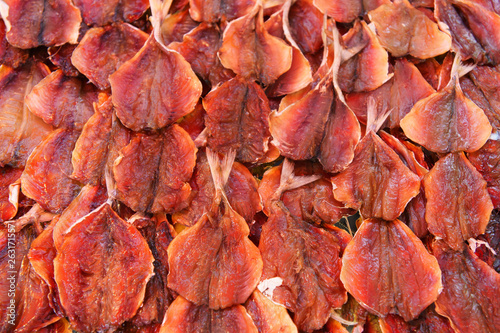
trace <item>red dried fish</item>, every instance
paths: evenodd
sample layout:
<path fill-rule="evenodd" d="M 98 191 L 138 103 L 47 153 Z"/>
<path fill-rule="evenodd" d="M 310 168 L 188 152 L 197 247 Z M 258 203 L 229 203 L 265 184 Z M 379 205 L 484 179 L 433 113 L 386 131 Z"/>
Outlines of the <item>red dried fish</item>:
<path fill-rule="evenodd" d="M 16 319 L 15 332 L 24 333 L 30 333 L 53 323 L 60 319 L 51 307 L 49 303 L 49 289 L 47 285 L 35 271 L 27 257 L 25 257 L 21 265 L 17 282 L 16 295 Z"/>
<path fill-rule="evenodd" d="M 189 0 L 190 7 L 189 12 L 192 18 L 196 21 L 214 22 L 221 21 L 230 21 L 245 15 L 251 11 L 255 6 L 257 2 L 256 0 L 226 1 L 224 0 Z"/>
<path fill-rule="evenodd" d="M 39 145 L 35 149 L 28 159 L 25 169 L 21 177 L 21 189 L 26 196 L 35 200 L 46 210 L 51 212 L 58 213 L 62 212 L 71 202 L 81 189 L 80 184 L 69 177 L 72 173 L 71 154 L 79 134 L 77 131 L 63 129 L 59 129 L 54 131 Z"/>
<path fill-rule="evenodd" d="M 270 131 L 273 137 L 273 143 L 280 151 L 283 156 L 297 160 L 309 159 L 315 157 L 322 140 L 325 128 L 333 101 L 334 95 L 331 81 L 325 76 L 314 88 L 296 93 L 297 97 L 290 95 L 283 99 L 278 110 L 272 112 L 269 119 Z"/>
<path fill-rule="evenodd" d="M 196 149 L 188 133 L 179 126 L 175 124 L 168 127 L 160 133 L 150 135 L 141 133 L 134 133 L 129 142 L 119 151 L 119 157 L 113 162 L 113 174 L 116 182 L 117 198 L 135 211 L 143 212 L 148 211 L 155 213 L 164 212 L 170 213 L 185 208 L 188 204 L 187 199 L 190 195 L 191 189 L 188 182 L 191 177 L 196 161 Z M 140 165 L 136 161 L 141 161 Z"/>
<path fill-rule="evenodd" d="M 61 303 L 74 329 L 87 332 L 98 330 L 115 329 L 133 316 L 141 305 L 144 298 L 146 284 L 153 274 L 153 264 L 154 259 L 147 243 L 136 228 L 123 220 L 112 210 L 109 204 L 105 203 L 95 210 L 81 219 L 67 231 L 60 249 L 54 261 L 55 280 L 59 289 Z"/>
<path fill-rule="evenodd" d="M 488 140 L 484 146 L 476 152 L 468 154 L 468 158 L 472 165 L 480 172 L 482 176 L 487 182 L 487 189 L 492 201 L 494 208 L 500 209 L 500 168 L 498 167 L 500 164 L 500 140 Z"/>
<path fill-rule="evenodd" d="M 54 242 L 53 235 L 54 226 L 58 223 L 60 217 L 55 217 L 52 222 L 48 225 L 38 237 L 33 241 L 28 254 L 29 262 L 32 268 L 43 282 L 43 283 L 48 289 L 46 299 L 47 297 L 50 306 L 58 316 L 63 317 L 64 315 L 62 307 L 59 298 L 59 292 L 54 277 L 54 268 L 53 261 L 55 258 L 57 253 Z"/>
<path fill-rule="evenodd" d="M 390 313 L 396 313 L 403 317 L 405 321 L 413 320 L 428 306 L 436 300 L 442 288 L 441 279 L 441 272 L 436 258 L 429 254 L 422 243 L 405 224 L 398 220 L 389 222 L 375 219 L 366 219 L 361 225 L 354 237 L 353 241 L 348 244 L 342 259 L 342 271 L 340 277 L 346 289 L 366 308 L 377 315 L 384 316 Z"/>
<path fill-rule="evenodd" d="M 216 190 L 211 176 L 210 169 L 206 155 L 204 151 L 199 151 L 198 153 L 196 166 L 190 184 L 192 188 L 192 200 L 188 207 L 177 213 L 172 214 L 172 222 L 179 223 L 188 226 L 194 225 L 211 206 L 216 194 Z M 231 171 L 224 189 L 228 200 L 232 208 L 250 224 L 256 213 L 260 211 L 262 207 L 260 197 L 257 190 L 258 186 L 257 181 L 246 167 L 242 164 L 235 162 Z"/>
<path fill-rule="evenodd" d="M 232 70 L 239 75 L 249 79 L 254 79 L 266 86 L 272 83 L 282 74 L 291 68 L 292 60 L 292 48 L 285 43 L 282 39 L 272 36 L 266 31 L 263 20 L 263 9 L 256 5 L 251 12 L 229 23 L 224 32 L 222 45 L 219 51 L 219 57 L 223 66 Z"/>
<path fill-rule="evenodd" d="M 179 52 L 191 65 L 194 72 L 199 75 L 202 79 L 213 87 L 232 78 L 235 75 L 230 70 L 223 67 L 217 55 L 217 53 L 222 44 L 222 33 L 220 28 L 216 25 L 210 24 L 204 22 L 183 36 L 182 42 L 173 42 L 168 45 L 168 48 Z"/>
<path fill-rule="evenodd" d="M 156 212 L 163 211 L 167 212 L 178 211 L 186 206 L 186 200 L 190 193 L 191 189 L 188 182 L 191 177 L 196 161 L 196 149 L 188 134 L 177 125 L 176 124 L 164 131 L 164 145 L 160 161 L 157 177 L 159 184 L 156 190 L 156 196 L 151 208 L 152 212 Z"/>
<path fill-rule="evenodd" d="M 64 236 L 72 226 L 74 224 L 100 206 L 106 201 L 107 197 L 106 189 L 101 186 L 97 186 L 85 185 L 78 195 L 62 213 L 54 227 L 53 236 L 54 243 L 57 249 L 60 250 L 63 244 Z"/>
<path fill-rule="evenodd" d="M 182 296 L 198 305 L 207 305 L 212 309 L 223 309 L 238 304 L 244 303 L 256 287 L 262 273 L 262 260 L 259 250 L 248 238 L 249 228 L 244 219 L 230 206 L 223 188 L 227 181 L 233 163 L 234 155 L 225 157 L 221 165 L 216 154 L 208 150 L 207 155 L 215 185 L 216 193 L 210 210 L 201 217 L 195 225 L 180 233 L 171 243 L 168 249 L 168 257 L 170 272 L 168 278 L 168 286 Z"/>
<path fill-rule="evenodd" d="M 17 290 L 17 286 L 19 282 L 19 274 L 22 263 L 31 245 L 31 243 L 36 237 L 36 232 L 32 226 L 27 226 L 15 233 L 15 222 L 10 222 L 5 224 L 0 223 L 0 268 L 4 277 L 0 282 L 0 309 L 3 309 L 0 313 L 0 331 L 5 332 L 13 331 L 13 326 L 16 325 L 16 304 L 19 306 L 20 294 Z"/>
<path fill-rule="evenodd" d="M 293 166 L 287 162 L 282 173 L 280 186 L 273 201 L 267 223 L 263 225 L 259 246 L 264 264 L 261 282 L 262 287 L 271 284 L 270 280 L 277 279 L 274 290 L 270 292 L 273 301 L 285 306 L 294 313 L 293 318 L 295 323 L 300 330 L 310 332 L 323 326 L 330 316 L 331 310 L 339 307 L 347 301 L 347 294 L 339 278 L 341 265 L 341 258 L 343 250 L 350 238 L 346 232 L 335 227 L 321 228 L 313 226 L 300 218 L 294 217 L 279 198 L 282 190 L 291 189 L 318 179 L 318 176 L 298 177 L 293 175 Z"/>
<path fill-rule="evenodd" d="M 387 51 L 382 46 L 377 37 L 364 21 L 356 21 L 353 26 L 342 38 L 344 44 L 347 49 L 362 49 L 346 61 L 343 59 L 338 72 L 338 81 L 340 89 L 346 93 L 369 91 L 379 87 L 391 77 L 388 72 L 389 68 Z"/>
<path fill-rule="evenodd" d="M 500 67 L 480 66 L 476 66 L 469 74 L 474 84 L 468 84 L 467 87 L 463 87 L 464 93 L 484 111 L 492 126 L 498 130 L 500 130 L 500 99 L 499 97 L 500 91 L 496 81 L 500 79 Z M 464 82 L 462 80 L 460 85 L 464 86 Z"/>
<path fill-rule="evenodd" d="M 405 59 L 395 61 L 394 76 L 393 83 L 391 88 L 389 108 L 392 110 L 388 117 L 389 121 L 389 127 L 394 128 L 399 127 L 400 122 L 411 110 L 414 105 L 420 100 L 434 93 L 435 91 L 422 76 L 416 67 Z"/>
<path fill-rule="evenodd" d="M 103 27 L 96 27 L 88 30 L 83 38 L 72 54 L 71 60 L 74 66 L 101 90 L 109 88 L 110 84 L 108 77 L 112 74 L 124 63 L 136 55 L 148 38 L 147 34 L 132 25 L 125 23 L 118 23 Z"/>
<path fill-rule="evenodd" d="M 167 310 L 165 318 L 158 333 L 168 333 L 166 332 L 181 333 L 214 332 L 222 332 L 235 333 L 242 332 L 255 333 L 259 332 L 243 306 L 237 305 L 221 310 L 213 310 L 204 305 L 198 306 L 190 302 L 181 296 L 178 296 Z"/>
<path fill-rule="evenodd" d="M 25 96 L 31 92 L 32 88 L 50 72 L 46 65 L 38 62 L 30 61 L 24 65 L 16 69 L 5 66 L 0 67 L 0 164 L 1 167 L 9 164 L 16 166 L 24 166 L 26 160 L 31 152 L 51 131 L 52 127 L 47 125 L 39 118 L 30 112 L 24 102 Z"/>
<path fill-rule="evenodd" d="M 250 297 L 245 304 L 246 309 L 260 333 L 272 333 L 276 332 L 289 333 L 296 333 L 298 332 L 297 328 L 290 317 L 285 307 L 275 303 L 261 293 L 260 291 L 256 290 Z"/>
<path fill-rule="evenodd" d="M 323 42 L 321 34 L 323 22 L 323 15 L 314 5 L 312 0 L 300 0 L 295 2 L 291 5 L 288 18 L 290 27 L 290 32 L 293 39 L 297 44 L 302 52 L 307 53 L 316 53 L 322 48 Z"/>
<path fill-rule="evenodd" d="M 92 85 L 86 84 L 76 77 L 67 77 L 61 69 L 53 72 L 38 83 L 25 98 L 25 103 L 31 112 L 53 126 L 81 130 L 86 122 L 94 114 L 93 103 L 97 101 L 97 91 Z"/>
<path fill-rule="evenodd" d="M 310 331 L 321 328 L 329 318 L 331 309 L 340 307 L 347 299 L 347 295 L 339 279 L 341 248 L 339 243 L 347 238 L 340 229 L 321 229 L 295 218 L 284 207 L 280 209 L 275 208 L 262 230 L 259 247 L 263 256 L 264 266 L 262 281 L 277 277 L 282 278 L 282 284 L 275 289 L 272 298 L 276 302 L 283 304 L 294 313 L 294 321 L 300 330 Z"/>
<path fill-rule="evenodd" d="M 8 7 L 8 13 L 2 12 L 4 20 L 9 28 L 7 32 L 7 40 L 14 46 L 24 49 L 32 48 L 43 45 L 46 46 L 61 45 L 67 43 L 75 44 L 77 42 L 81 21 L 80 10 L 74 6 L 70 0 L 36 0 L 32 1 L 16 0 L 4 0 Z"/>
<path fill-rule="evenodd" d="M 420 185 L 420 178 L 406 166 L 395 152 L 372 131 L 369 131 L 356 147 L 354 160 L 343 172 L 332 178 L 335 199 L 345 203 L 347 207 L 358 209 L 364 218 L 375 217 L 390 221 L 396 219 L 404 210 L 408 202 L 419 193 Z"/>
<path fill-rule="evenodd" d="M 486 189 L 486 182 L 481 175 L 467 159 L 464 154 L 462 152 L 449 154 L 439 160 L 425 177 L 423 181 L 427 202 L 425 215 L 429 231 L 442 239 L 453 249 L 457 251 L 463 249 L 465 240 L 483 233 L 489 220 L 493 205 Z"/>
<path fill-rule="evenodd" d="M 271 97 L 275 97 L 293 93 L 298 91 L 308 86 L 312 81 L 312 70 L 309 61 L 302 52 L 299 46 L 294 39 L 291 31 L 290 20 L 291 1 L 286 1 L 282 9 L 273 14 L 265 23 L 266 30 L 273 36 L 284 39 L 286 38 L 292 47 L 292 60 L 290 68 L 284 73 L 277 78 L 275 82 L 269 85 L 266 90 L 266 94 Z M 322 40 L 319 41 L 322 45 Z"/>
<path fill-rule="evenodd" d="M 147 42 L 133 58 L 126 62 L 114 73 L 109 78 L 111 85 L 113 103 L 115 107 L 117 116 L 125 126 L 135 131 L 146 129 L 159 129 L 175 122 L 180 118 L 193 110 L 202 92 L 202 86 L 188 62 L 178 53 L 163 48 L 151 35 Z"/>
<path fill-rule="evenodd" d="M 342 217 L 353 215 L 355 212 L 351 209 L 343 207 L 343 204 L 334 199 L 331 183 L 319 164 L 314 164 L 307 162 L 302 163 L 296 163 L 294 173 L 299 176 L 304 176 L 321 175 L 322 177 L 314 182 L 300 187 L 283 192 L 281 199 L 285 206 L 294 217 L 317 225 L 325 224 L 336 224 Z M 269 215 L 271 213 L 272 205 L 276 192 L 279 188 L 283 165 L 279 165 L 265 172 L 259 185 L 259 193 L 264 204 L 264 212 Z"/>
<path fill-rule="evenodd" d="M 123 1 L 119 0 L 107 0 L 97 3 L 92 0 L 73 0 L 74 4 L 80 9 L 84 22 L 90 26 L 103 26 L 110 23 L 121 21 L 132 22 L 140 18 L 145 11 L 149 8 L 149 2 L 146 0 L 127 0 Z"/>
<path fill-rule="evenodd" d="M 337 98 L 328 118 L 326 125 L 323 139 L 319 148 L 318 159 L 321 163 L 326 171 L 336 173 L 345 169 L 353 160 L 356 146 L 360 140 L 361 134 L 360 125 L 355 115 L 351 109 Z"/>
<path fill-rule="evenodd" d="M 395 0 L 394 2 L 390 2 L 383 5 L 374 10 L 369 12 L 370 19 L 374 24 L 381 44 L 395 57 L 400 57 L 408 54 L 418 58 L 425 59 L 434 57 L 442 54 L 450 50 L 452 41 L 450 36 L 439 29 L 438 25 L 421 11 L 415 8 L 406 0 Z"/>
<path fill-rule="evenodd" d="M 82 132 L 75 144 L 71 159 L 73 170 L 71 177 L 85 184 L 93 184 L 104 183 L 104 168 L 108 151 L 108 146 L 111 135 L 113 109 L 111 99 L 107 94 L 100 94 L 99 99 L 99 104 L 94 104 L 95 113 L 90 117 L 83 127 Z"/>
<path fill-rule="evenodd" d="M 207 114 L 205 120 L 207 132 L 207 145 L 213 150 L 225 153 L 235 149 L 237 161 L 254 163 L 263 158 L 268 149 L 268 143 L 270 136 L 268 119 L 271 112 L 268 100 L 260 85 L 238 76 L 213 89 L 202 101 Z"/>
<path fill-rule="evenodd" d="M 168 264 L 167 253 L 167 247 L 175 236 L 175 232 L 173 228 L 167 221 L 162 218 L 157 218 L 151 219 L 141 216 L 133 216 L 127 221 L 136 226 L 148 243 L 149 246 L 155 259 L 154 264 L 154 274 L 147 284 L 143 303 L 137 312 L 135 316 L 131 319 L 130 324 L 140 328 L 141 331 L 147 327 L 158 326 L 162 323 L 166 309 L 173 302 L 173 295 L 167 287 Z"/>
<path fill-rule="evenodd" d="M 482 6 L 479 2 L 466 0 L 454 0 L 450 1 L 440 0 L 435 0 L 435 15 L 439 22 L 445 24 L 449 30 L 451 34 L 453 42 L 453 49 L 460 54 L 463 59 L 472 59 L 480 64 L 490 64 L 495 65 L 500 62 L 500 31 L 498 28 L 500 25 L 500 17 L 495 13 Z"/>
<path fill-rule="evenodd" d="M 409 113 L 401 120 L 400 124 L 407 137 L 434 152 L 444 153 L 461 151 L 472 152 L 478 150 L 489 138 L 492 128 L 487 117 L 479 107 L 463 94 L 458 77 L 460 68 L 457 57 L 451 80 L 445 88 L 417 102 Z M 430 122 L 434 125 L 429 127 Z"/>
<path fill-rule="evenodd" d="M 422 179 L 428 172 L 428 166 L 424 159 L 424 154 L 421 148 L 412 144 L 407 141 L 403 141 L 385 132 L 380 131 L 381 138 L 398 154 L 405 165 Z M 420 192 L 410 201 L 400 219 L 405 222 L 416 235 L 421 238 L 428 234 L 427 223 L 425 219 L 425 209 L 426 203 L 423 184 L 422 184 Z"/>
<path fill-rule="evenodd" d="M 436 312 L 449 318 L 455 331 L 466 332 L 497 332 L 500 328 L 500 307 L 498 301 L 500 294 L 500 275 L 480 259 L 467 247 L 461 252 L 452 251 L 443 241 L 435 241 L 432 246 L 433 252 L 439 262 L 443 275 L 443 290 L 436 302 Z"/>
<path fill-rule="evenodd" d="M 298 91 L 308 86 L 312 80 L 311 67 L 307 59 L 297 47 L 292 47 L 292 61 L 290 69 L 277 78 L 275 82 L 266 88 L 266 94 L 271 97 L 275 97 L 293 93 Z"/>
<path fill-rule="evenodd" d="M 29 54 L 27 51 L 17 48 L 9 44 L 6 38 L 7 29 L 5 24 L 3 20 L 0 20 L 0 64 L 4 64 L 10 67 L 16 68 L 23 64 L 28 58 Z"/>

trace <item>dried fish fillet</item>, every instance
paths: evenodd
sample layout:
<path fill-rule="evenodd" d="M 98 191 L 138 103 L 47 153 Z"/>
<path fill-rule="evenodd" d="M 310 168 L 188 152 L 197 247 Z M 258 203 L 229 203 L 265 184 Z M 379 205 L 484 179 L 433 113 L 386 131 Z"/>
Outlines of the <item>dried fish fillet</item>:
<path fill-rule="evenodd" d="M 39 145 L 35 149 L 28 159 L 26 166 L 21 177 L 21 188 L 23 193 L 27 196 L 35 200 L 45 209 L 51 212 L 58 213 L 62 212 L 72 201 L 76 196 L 81 188 L 80 184 L 69 177 L 72 171 L 71 158 L 71 153 L 74 148 L 79 132 L 73 130 L 59 129 L 54 131 Z"/>
<path fill-rule="evenodd" d="M 50 73 L 49 69 L 42 63 L 29 61 L 21 67 L 15 69 L 5 66 L 0 66 L 0 145 L 0 166 L 4 166 L 8 164 L 15 166 L 24 166 L 29 155 L 32 151 L 51 131 L 52 127 L 46 124 L 39 118 L 30 112 L 25 102 L 25 96 L 29 94 L 34 86 Z"/>
<path fill-rule="evenodd" d="M 231 150 L 235 150 L 237 161 L 254 163 L 263 158 L 268 149 L 268 143 L 270 136 L 268 119 L 271 112 L 268 99 L 260 86 L 253 82 L 238 76 L 213 89 L 203 100 L 203 105 L 206 112 L 205 122 L 207 131 L 207 146 L 211 149 L 222 153 L 226 153 Z"/>
<path fill-rule="evenodd" d="M 436 312 L 449 318 L 455 330 L 466 332 L 497 332 L 500 328 L 500 308 L 497 301 L 500 296 L 500 275 L 480 259 L 467 247 L 462 251 L 458 252 L 451 249 L 442 241 L 432 243 L 433 252 L 437 259 L 443 273 L 443 290 L 436 302 Z"/>
<path fill-rule="evenodd" d="M 209 151 L 208 158 L 216 192 L 211 208 L 197 221 L 195 225 L 180 233 L 171 243 L 168 249 L 168 256 L 170 271 L 168 278 L 168 286 L 185 298 L 198 305 L 205 305 L 214 310 L 223 309 L 245 302 L 256 287 L 262 273 L 262 259 L 258 248 L 248 239 L 249 227 L 245 221 L 230 205 L 225 195 L 224 186 L 227 181 L 232 165 L 234 154 L 219 163 L 217 154 Z"/>
<path fill-rule="evenodd" d="M 132 22 L 138 19 L 149 7 L 149 1 L 145 0 L 106 0 L 96 3 L 92 0 L 73 0 L 73 4 L 80 9 L 83 20 L 88 26 L 103 26 L 107 24 L 119 21 Z"/>
<path fill-rule="evenodd" d="M 491 133 L 492 127 L 484 112 L 473 102 L 464 95 L 457 77 L 453 77 L 445 88 L 417 102 L 412 109 L 401 121 L 401 127 L 407 136 L 415 142 L 434 152 L 443 153 L 462 151 L 471 152 L 478 150 L 488 139 Z M 427 126 L 430 122 L 434 126 Z"/>
<path fill-rule="evenodd" d="M 60 293 L 61 303 L 73 327 L 78 330 L 88 332 L 107 329 L 115 329 L 134 315 L 143 302 L 146 284 L 153 274 L 153 264 L 154 259 L 147 243 L 136 228 L 120 218 L 112 209 L 109 204 L 105 203 L 73 225 L 64 237 L 60 250 L 54 260 L 55 279 Z"/>
<path fill-rule="evenodd" d="M 92 28 L 86 32 L 83 38 L 73 52 L 71 58 L 72 64 L 93 83 L 100 89 L 103 90 L 110 87 L 108 77 L 112 74 L 124 63 L 136 55 L 148 38 L 147 34 L 135 27 L 127 23 L 117 23 L 108 26 Z"/>
<path fill-rule="evenodd" d="M 397 0 L 383 5 L 374 10 L 369 12 L 370 19 L 374 24 L 381 43 L 394 57 L 400 57 L 408 54 L 418 58 L 425 59 L 434 57 L 442 54 L 450 50 L 452 40 L 450 36 L 439 29 L 438 25 L 421 11 L 415 8 L 406 0 Z"/>
<path fill-rule="evenodd" d="M 189 64 L 179 53 L 164 49 L 151 35 L 146 43 L 134 57 L 123 64 L 116 72 L 109 76 L 111 86 L 113 103 L 118 117 L 125 126 L 135 131 L 147 129 L 159 129 L 175 122 L 180 118 L 192 111 L 197 103 L 202 91 L 202 85 Z"/>
<path fill-rule="evenodd" d="M 94 114 L 93 103 L 97 101 L 97 91 L 92 85 L 86 84 L 78 78 L 66 76 L 61 69 L 51 73 L 37 84 L 25 98 L 25 103 L 31 112 L 42 119 L 48 124 L 52 125 L 57 128 L 61 127 L 65 128 L 81 130 L 86 122 Z"/>
<path fill-rule="evenodd" d="M 170 332 L 179 333 L 218 332 L 238 333 L 241 332 L 255 333 L 259 332 L 252 320 L 243 306 L 237 305 L 221 310 L 213 310 L 205 305 L 198 306 L 190 302 L 181 296 L 178 296 L 166 312 L 166 315 L 159 332 L 164 333 Z"/>
<path fill-rule="evenodd" d="M 292 48 L 285 43 L 282 39 L 272 36 L 266 31 L 263 20 L 263 12 L 257 5 L 250 13 L 235 20 L 229 23 L 223 35 L 223 42 L 219 52 L 219 57 L 223 66 L 232 70 L 237 74 L 246 78 L 254 79 L 267 86 L 272 83 L 282 74 L 291 68 L 292 60 Z"/>
<path fill-rule="evenodd" d="M 35 0 L 31 1 L 17 0 L 6 0 L 1 2 L 8 6 L 7 13 L 1 12 L 8 28 L 7 35 L 7 39 L 11 45 L 19 48 L 26 49 L 42 46 L 48 46 L 61 45 L 67 43 L 75 44 L 77 42 L 81 21 L 82 21 L 79 9 L 73 5 L 70 0 Z"/>
<path fill-rule="evenodd" d="M 390 313 L 395 313 L 400 315 L 407 321 L 414 319 L 428 306 L 436 300 L 442 288 L 441 279 L 441 272 L 436 258 L 429 254 L 422 243 L 405 224 L 398 220 L 388 222 L 375 219 L 366 219 L 356 233 L 353 241 L 348 244 L 342 259 L 342 266 L 341 279 L 348 291 L 368 310 L 380 316 L 384 316 Z"/>
<path fill-rule="evenodd" d="M 451 153 L 439 160 L 423 180 L 427 202 L 426 207 L 426 220 L 431 233 L 441 238 L 453 249 L 458 251 L 463 249 L 465 245 L 464 241 L 470 238 L 475 237 L 483 233 L 489 220 L 493 205 L 486 188 L 487 184 L 480 174 L 467 159 L 463 153 Z"/>
<path fill-rule="evenodd" d="M 371 217 L 381 218 L 388 221 L 396 219 L 404 210 L 408 202 L 419 193 L 420 185 L 420 178 L 407 167 L 393 150 L 374 133 L 370 130 L 356 147 L 354 161 L 342 172 L 332 178 L 335 199 L 346 204 L 350 208 L 359 209 L 362 216 L 366 218 Z"/>

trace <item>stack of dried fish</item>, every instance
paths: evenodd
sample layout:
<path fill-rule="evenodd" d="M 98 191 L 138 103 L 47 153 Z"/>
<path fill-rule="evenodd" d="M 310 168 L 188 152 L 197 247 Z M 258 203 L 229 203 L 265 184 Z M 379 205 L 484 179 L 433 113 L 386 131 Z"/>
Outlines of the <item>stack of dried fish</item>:
<path fill-rule="evenodd" d="M 1 0 L 0 9 L 0 201 L 0 332 L 331 332 L 500 332 L 500 4 L 491 0 L 207 0 Z"/>

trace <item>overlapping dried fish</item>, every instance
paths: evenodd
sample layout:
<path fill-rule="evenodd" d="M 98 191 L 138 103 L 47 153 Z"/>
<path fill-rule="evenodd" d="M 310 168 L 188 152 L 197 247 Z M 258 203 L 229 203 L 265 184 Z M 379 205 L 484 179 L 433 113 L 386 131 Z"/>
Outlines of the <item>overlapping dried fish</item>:
<path fill-rule="evenodd" d="M 496 1 L 448 0 L 175 0 L 0 0 L 0 193 L 0 331 L 49 333 L 94 332 L 351 332 L 499 332 L 500 208 L 500 15 L 500 6 Z"/>

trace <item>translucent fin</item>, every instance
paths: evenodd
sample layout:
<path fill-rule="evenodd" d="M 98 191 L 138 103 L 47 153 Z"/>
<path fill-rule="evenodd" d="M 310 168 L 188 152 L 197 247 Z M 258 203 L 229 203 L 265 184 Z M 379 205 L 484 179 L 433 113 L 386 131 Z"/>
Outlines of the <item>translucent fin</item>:
<path fill-rule="evenodd" d="M 380 129 L 389 115 L 391 113 L 392 109 L 387 110 L 387 109 L 383 111 L 379 114 L 377 107 L 377 102 L 373 97 L 369 97 L 367 105 L 367 120 L 366 133 L 373 131 L 375 134 Z"/>
<path fill-rule="evenodd" d="M 152 15 L 150 19 L 153 27 L 154 36 L 156 40 L 163 48 L 168 49 L 164 42 L 161 32 L 161 27 L 162 23 L 167 16 L 173 0 L 150 0 L 150 4 Z"/>
<path fill-rule="evenodd" d="M 343 104 L 347 106 L 343 93 L 338 82 L 338 73 L 340 69 L 341 64 L 349 59 L 361 51 L 364 47 L 364 45 L 357 46 L 353 48 L 349 49 L 345 49 L 342 45 L 340 40 L 341 38 L 340 33 L 334 21 L 332 31 L 334 47 L 334 53 L 335 55 L 331 70 L 334 88 L 340 100 Z"/>
<path fill-rule="evenodd" d="M 106 163 L 105 170 L 105 180 L 106 188 L 108 195 L 108 201 L 111 205 L 111 201 L 116 199 L 117 190 L 116 189 L 116 183 L 110 169 L 109 169 L 107 164 Z M 121 158 L 119 157 L 118 156 L 117 160 Z"/>
<path fill-rule="evenodd" d="M 474 69 L 477 66 L 474 64 L 463 64 L 461 58 L 460 53 L 456 53 L 454 59 L 451 71 L 451 77 L 457 79 L 465 75 Z M 454 80 L 450 80 L 450 82 L 452 81 Z"/>
<path fill-rule="evenodd" d="M 293 0 L 286 0 L 283 6 L 283 13 L 282 18 L 283 22 L 283 28 L 284 34 L 289 43 L 295 48 L 300 50 L 299 46 L 298 45 L 293 38 L 291 34 L 290 28 L 289 17 L 289 12 L 292 5 Z"/>
<path fill-rule="evenodd" d="M 207 157 L 212 177 L 216 191 L 216 195 L 214 201 L 219 203 L 221 197 L 225 197 L 224 187 L 227 182 L 230 173 L 235 159 L 236 154 L 236 150 L 230 150 L 224 157 L 221 162 L 219 158 L 218 153 L 211 150 L 207 148 Z"/>
<path fill-rule="evenodd" d="M 208 135 L 208 131 L 206 127 L 202 130 L 202 131 L 196 138 L 194 141 L 195 145 L 197 148 L 206 146 L 207 145 Z"/>
<path fill-rule="evenodd" d="M 473 238 L 469 238 L 468 241 L 470 249 L 471 247 L 472 252 L 475 252 L 478 247 L 482 245 L 484 245 L 492 254 L 496 256 L 497 254 L 497 252 L 490 246 L 488 242 L 480 240 L 478 240 Z"/>
<path fill-rule="evenodd" d="M 19 218 L 15 220 L 7 221 L 4 223 L 13 223 L 15 227 L 15 231 L 18 232 L 28 225 L 32 224 L 36 224 L 42 222 L 47 222 L 52 220 L 55 214 L 45 211 L 39 204 L 35 204 L 28 212 Z"/>
<path fill-rule="evenodd" d="M 9 185 L 8 190 L 9 188 L 9 195 L 8 200 L 15 208 L 15 213 L 17 214 L 18 209 L 19 195 L 21 184 L 20 177 L 17 181 Z"/>
<path fill-rule="evenodd" d="M 321 178 L 321 175 L 297 176 L 293 174 L 294 168 L 294 164 L 289 159 L 285 159 L 283 163 L 280 181 L 280 185 L 275 194 L 279 198 L 283 192 L 290 190 L 295 189 L 313 182 Z"/>

